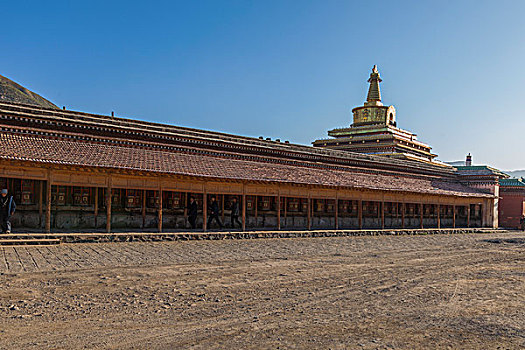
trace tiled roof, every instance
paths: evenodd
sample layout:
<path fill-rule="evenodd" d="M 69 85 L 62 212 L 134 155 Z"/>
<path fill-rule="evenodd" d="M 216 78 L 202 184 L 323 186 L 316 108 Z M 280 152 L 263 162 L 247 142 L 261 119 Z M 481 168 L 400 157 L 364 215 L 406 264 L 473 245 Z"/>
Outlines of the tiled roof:
<path fill-rule="evenodd" d="M 525 187 L 525 179 L 523 178 L 510 178 L 506 179 L 500 179 L 499 182 L 500 186 L 505 187 L 509 186 L 510 187 Z"/>
<path fill-rule="evenodd" d="M 504 173 L 501 171 L 497 169 L 485 165 L 482 165 L 478 166 L 455 166 L 455 168 L 457 168 L 459 174 L 462 175 L 478 175 L 483 176 L 488 175 L 492 175 L 507 178 L 505 177 L 509 177 L 509 175 Z"/>
<path fill-rule="evenodd" d="M 354 167 L 340 167 L 333 169 L 322 167 L 314 162 L 309 163 L 302 162 L 298 165 L 234 159 L 209 154 L 198 154 L 181 151 L 166 150 L 77 140 L 70 140 L 33 135 L 23 135 L 14 133 L 0 132 L 1 153 L 0 160 L 4 159 L 77 166 L 120 169 L 164 173 L 209 178 L 255 181 L 262 181 L 368 189 L 438 194 L 445 195 L 486 197 L 491 195 L 484 194 L 455 182 L 420 176 L 398 176 L 358 172 Z"/>

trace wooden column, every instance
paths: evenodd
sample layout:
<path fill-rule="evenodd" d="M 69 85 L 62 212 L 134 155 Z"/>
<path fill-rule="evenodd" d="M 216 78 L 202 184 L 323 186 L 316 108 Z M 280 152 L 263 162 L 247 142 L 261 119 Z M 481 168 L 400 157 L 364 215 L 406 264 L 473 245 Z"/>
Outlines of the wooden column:
<path fill-rule="evenodd" d="M 97 227 L 98 209 L 99 211 L 98 204 L 98 187 L 95 188 L 94 203 L 94 226 L 95 230 Z"/>
<path fill-rule="evenodd" d="M 338 216 L 338 196 L 336 191 L 335 206 L 335 229 L 337 230 L 339 229 Z"/>
<path fill-rule="evenodd" d="M 242 231 L 245 231 L 246 229 L 246 198 L 245 189 L 245 185 L 243 184 L 242 203 Z"/>
<path fill-rule="evenodd" d="M 423 203 L 420 203 L 420 229 L 423 229 L 424 228 L 423 221 L 424 216 L 423 213 L 424 206 Z"/>
<path fill-rule="evenodd" d="M 39 181 L 39 198 L 38 202 L 39 218 L 39 229 L 43 228 L 42 227 L 43 219 L 43 181 Z"/>
<path fill-rule="evenodd" d="M 224 225 L 225 221 L 225 219 L 224 221 L 225 215 L 224 211 L 225 203 L 225 196 L 223 193 L 221 196 L 222 200 L 221 201 L 221 220 Z"/>
<path fill-rule="evenodd" d="M 307 204 L 307 229 L 310 230 L 311 228 L 311 206 L 312 208 L 310 194 L 308 195 Z"/>
<path fill-rule="evenodd" d="M 286 228 L 287 224 L 287 206 L 288 208 L 287 201 L 288 203 L 287 197 L 284 197 L 284 213 L 285 225 L 284 225 Z"/>
<path fill-rule="evenodd" d="M 405 217 L 406 207 L 406 203 L 403 202 L 401 206 L 402 210 L 401 208 L 401 225 L 404 230 L 405 227 Z"/>
<path fill-rule="evenodd" d="M 277 229 L 280 230 L 281 230 L 281 200 L 280 191 L 277 196 Z"/>
<path fill-rule="evenodd" d="M 362 200 L 358 200 L 358 223 L 359 229 L 362 229 L 363 227 L 363 219 Z"/>
<path fill-rule="evenodd" d="M 452 207 L 452 227 L 455 228 L 456 228 L 456 207 L 454 204 Z"/>
<path fill-rule="evenodd" d="M 441 210 L 439 209 L 441 208 L 440 204 L 437 204 L 437 226 L 439 230 L 441 228 L 440 217 L 441 214 L 440 213 Z"/>
<path fill-rule="evenodd" d="M 480 204 L 481 223 L 481 226 L 482 228 L 485 227 L 485 206 L 482 204 Z"/>
<path fill-rule="evenodd" d="M 470 204 L 467 204 L 467 227 L 470 227 L 470 216 L 471 212 L 470 208 Z"/>
<path fill-rule="evenodd" d="M 112 191 L 112 179 L 110 175 L 108 178 L 108 184 L 106 190 L 106 232 L 109 233 L 111 232 L 111 221 Z"/>
<path fill-rule="evenodd" d="M 158 218 L 158 232 L 162 232 L 163 216 L 163 201 L 162 188 L 159 184 L 158 194 L 159 192 L 159 199 Z"/>
<path fill-rule="evenodd" d="M 255 209 L 254 207 L 255 211 L 254 213 L 255 219 L 255 226 L 257 229 L 258 225 L 258 197 L 259 196 L 255 195 L 255 202 L 254 200 Z"/>
<path fill-rule="evenodd" d="M 185 192 L 184 195 L 184 210 L 183 214 L 184 218 L 184 227 L 187 227 L 188 217 L 188 202 L 189 198 L 188 196 L 188 192 Z"/>
<path fill-rule="evenodd" d="M 384 229 L 385 229 L 385 203 L 383 200 L 381 203 L 381 228 Z"/>
<path fill-rule="evenodd" d="M 207 192 L 205 188 L 203 195 L 203 231 L 206 232 L 207 228 Z"/>
<path fill-rule="evenodd" d="M 146 190 L 143 190 L 142 193 L 142 226 L 143 230 L 145 228 L 146 214 Z"/>
<path fill-rule="evenodd" d="M 48 233 L 52 232 L 51 231 L 51 210 L 52 184 L 52 180 L 51 171 L 48 172 L 48 177 L 46 189 L 46 205 L 45 226 L 45 231 Z"/>

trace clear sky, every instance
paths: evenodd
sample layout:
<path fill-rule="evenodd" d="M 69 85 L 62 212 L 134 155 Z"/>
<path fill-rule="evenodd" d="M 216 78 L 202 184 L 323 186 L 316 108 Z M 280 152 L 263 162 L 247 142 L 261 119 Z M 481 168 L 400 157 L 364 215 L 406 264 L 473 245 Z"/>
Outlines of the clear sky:
<path fill-rule="evenodd" d="M 396 105 L 398 126 L 416 133 L 421 141 L 429 143 L 443 161 L 462 160 L 469 151 L 474 155 L 474 162 L 508 170 L 525 168 L 525 88 L 525 1 L 337 1 L 333 0 L 257 1 L 21 1 L 2 1 L 0 40 L 0 74 L 34 90 L 58 105 L 76 110 L 134 118 L 258 137 L 263 136 L 305 144 L 325 136 L 327 130 L 351 124 L 351 109 L 365 101 L 369 71 L 377 63 L 381 74 L 383 103 Z"/>

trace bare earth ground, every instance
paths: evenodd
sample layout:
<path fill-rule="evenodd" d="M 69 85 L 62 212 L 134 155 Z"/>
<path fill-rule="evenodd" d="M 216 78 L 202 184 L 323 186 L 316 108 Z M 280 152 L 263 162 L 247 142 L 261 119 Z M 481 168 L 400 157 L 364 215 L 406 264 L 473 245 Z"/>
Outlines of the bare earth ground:
<path fill-rule="evenodd" d="M 71 244 L 46 247 L 0 247 L 0 349 L 44 348 L 175 349 L 184 348 L 257 349 L 262 348 L 279 349 L 417 349 L 421 348 L 482 349 L 525 349 L 525 233 L 497 233 L 499 234 L 364 237 L 135 243 Z"/>

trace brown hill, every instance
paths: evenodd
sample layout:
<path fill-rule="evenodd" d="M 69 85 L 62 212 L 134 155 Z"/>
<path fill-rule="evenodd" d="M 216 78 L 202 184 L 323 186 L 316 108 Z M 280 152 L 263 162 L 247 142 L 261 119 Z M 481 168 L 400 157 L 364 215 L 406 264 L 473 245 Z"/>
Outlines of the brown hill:
<path fill-rule="evenodd" d="M 24 87 L 1 75 L 0 76 L 0 102 L 4 101 L 25 104 L 33 105 L 50 108 L 59 108 L 49 101 L 37 94 Z"/>

